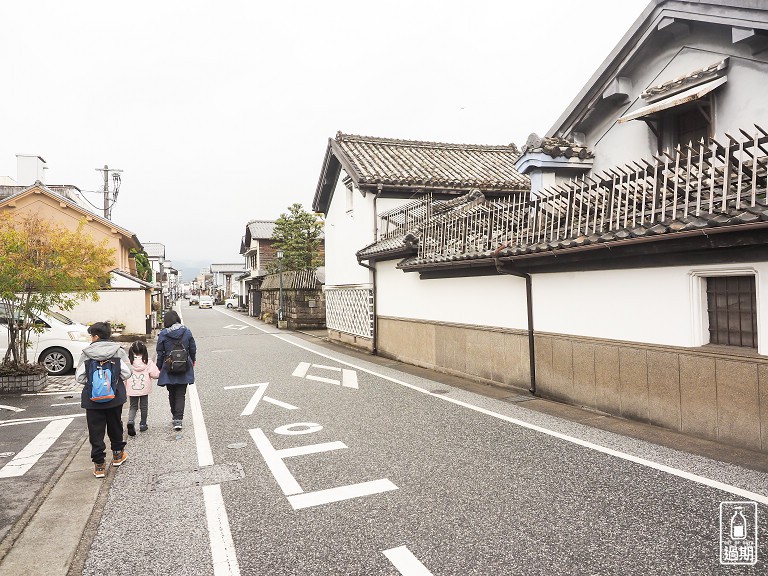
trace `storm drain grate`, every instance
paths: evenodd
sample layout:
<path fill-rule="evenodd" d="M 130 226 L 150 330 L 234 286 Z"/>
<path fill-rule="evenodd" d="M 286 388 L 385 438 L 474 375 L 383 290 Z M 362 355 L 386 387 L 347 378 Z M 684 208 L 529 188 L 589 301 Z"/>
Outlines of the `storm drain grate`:
<path fill-rule="evenodd" d="M 202 486 L 243 479 L 245 475 L 241 463 L 228 463 L 218 465 L 199 467 L 189 471 L 181 471 L 162 474 L 153 474 L 150 478 L 150 491 L 169 491 L 198 486 Z"/>

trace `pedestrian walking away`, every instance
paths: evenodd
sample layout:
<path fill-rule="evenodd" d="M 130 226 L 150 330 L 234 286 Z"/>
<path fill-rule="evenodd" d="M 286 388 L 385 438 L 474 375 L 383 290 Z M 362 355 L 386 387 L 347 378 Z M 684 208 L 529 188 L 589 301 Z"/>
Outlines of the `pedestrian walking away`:
<path fill-rule="evenodd" d="M 167 386 L 173 427 L 176 430 L 181 430 L 184 416 L 185 398 L 187 386 L 194 383 L 194 368 L 196 361 L 196 344 L 191 331 L 181 323 L 181 319 L 176 311 L 171 310 L 166 312 L 163 319 L 165 328 L 159 334 L 157 344 L 157 364 L 160 369 L 158 386 Z"/>
<path fill-rule="evenodd" d="M 129 406 L 127 430 L 129 436 L 136 436 L 135 419 L 136 413 L 140 408 L 140 421 L 139 428 L 142 433 L 148 429 L 147 419 L 148 413 L 148 396 L 152 392 L 153 384 L 152 380 L 158 380 L 160 372 L 154 361 L 149 356 L 145 343 L 138 339 L 131 346 L 128 352 L 128 356 L 131 363 L 132 374 L 126 382 L 126 390 L 129 401 Z"/>
<path fill-rule="evenodd" d="M 104 439 L 105 429 L 109 438 L 113 455 L 112 465 L 116 467 L 121 465 L 127 458 L 124 448 L 126 443 L 123 436 L 121 414 L 123 405 L 126 401 L 126 391 L 124 382 L 132 373 L 128 356 L 118 343 L 110 340 L 111 328 L 109 324 L 102 322 L 96 322 L 87 329 L 93 343 L 84 349 L 79 360 L 75 375 L 76 381 L 84 386 L 81 395 L 81 407 L 86 410 L 86 419 L 91 447 L 91 458 L 94 463 L 94 477 L 103 478 L 106 474 L 106 447 Z"/>

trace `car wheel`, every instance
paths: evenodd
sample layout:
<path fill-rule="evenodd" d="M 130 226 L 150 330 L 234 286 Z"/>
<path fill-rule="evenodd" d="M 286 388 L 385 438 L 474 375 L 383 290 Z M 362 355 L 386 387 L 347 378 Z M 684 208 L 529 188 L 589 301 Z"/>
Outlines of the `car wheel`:
<path fill-rule="evenodd" d="M 229 303 L 225 306 L 229 309 L 233 308 L 233 305 L 230 303 Z"/>
<path fill-rule="evenodd" d="M 43 364 L 50 376 L 57 376 L 65 374 L 71 370 L 73 366 L 73 359 L 70 353 L 66 349 L 54 347 L 47 350 L 39 357 L 39 362 Z"/>

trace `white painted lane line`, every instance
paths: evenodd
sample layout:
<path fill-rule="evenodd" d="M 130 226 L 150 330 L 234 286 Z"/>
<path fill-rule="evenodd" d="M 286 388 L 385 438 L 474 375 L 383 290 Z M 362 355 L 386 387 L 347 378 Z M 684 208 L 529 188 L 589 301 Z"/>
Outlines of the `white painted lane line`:
<path fill-rule="evenodd" d="M 190 385 L 188 388 L 193 419 L 193 426 L 197 452 L 198 460 L 200 466 L 212 466 L 214 462 L 199 397 L 196 385 Z"/>
<path fill-rule="evenodd" d="M 18 477 L 24 475 L 39 459 L 58 438 L 66 428 L 74 419 L 70 418 L 51 422 L 17 454 L 0 469 L 0 478 Z"/>
<path fill-rule="evenodd" d="M 355 389 L 359 389 L 357 377 L 357 372 L 354 370 L 345 369 L 341 372 L 343 372 L 342 382 L 342 386 Z"/>
<path fill-rule="evenodd" d="M 238 385 L 226 386 L 223 388 L 224 390 L 237 389 L 247 388 L 261 386 L 269 384 L 267 383 L 256 383 L 254 384 L 246 384 Z"/>
<path fill-rule="evenodd" d="M 285 402 L 280 401 L 264 395 L 263 400 L 265 401 L 283 408 L 291 410 L 295 410 L 299 408 L 298 407 Z"/>
<path fill-rule="evenodd" d="M 403 576 L 432 576 L 431 572 L 410 552 L 406 546 L 399 547 L 383 551 L 383 553 L 395 567 Z"/>
<path fill-rule="evenodd" d="M 700 484 L 719 490 L 744 497 L 768 505 L 768 496 L 747 490 L 643 458 L 632 455 L 532 424 L 480 407 L 452 398 L 430 392 L 430 391 L 394 378 L 314 350 L 299 343 L 291 341 L 280 333 L 268 331 L 255 324 L 251 324 L 254 328 L 271 335 L 289 344 L 347 366 L 433 397 L 442 401 L 452 403 L 492 417 L 578 445 L 588 449 L 603 453 Z M 223 315 L 228 313 L 219 310 Z"/>
<path fill-rule="evenodd" d="M 324 365 L 316 364 L 312 364 L 313 367 L 334 371 L 341 372 L 342 369 L 339 367 L 328 366 Z"/>
<path fill-rule="evenodd" d="M 311 375 L 307 375 L 305 378 L 308 380 L 318 381 L 320 382 L 332 384 L 336 385 L 340 385 L 342 383 L 338 380 L 332 379 L 316 376 Z"/>
<path fill-rule="evenodd" d="M 287 497 L 294 510 L 302 509 L 359 497 L 372 495 L 398 489 L 399 488 L 387 479 L 377 480 L 306 493 L 291 495 Z"/>
<path fill-rule="evenodd" d="M 264 393 L 267 388 L 267 384 L 258 387 L 256 391 L 246 406 L 240 416 L 248 416 L 252 415 L 255 409 L 262 397 Z"/>
<path fill-rule="evenodd" d="M 74 414 L 57 416 L 29 418 L 13 419 L 0 422 L 0 427 L 10 426 L 40 422 L 50 422 L 59 420 L 70 419 L 78 417 L 83 417 L 85 416 L 84 412 Z"/>
<path fill-rule="evenodd" d="M 219 484 L 203 486 L 203 491 L 212 556 L 214 576 L 239 576 L 240 572 L 223 498 Z"/>
<path fill-rule="evenodd" d="M 304 378 L 311 364 L 305 362 L 301 362 L 294 371 L 292 375 L 300 378 Z"/>
<path fill-rule="evenodd" d="M 219 485 L 203 486 L 203 491 L 210 545 L 215 576 L 239 576 L 240 572 L 233 540 L 232 538 L 225 506 Z M 200 466 L 212 466 L 214 462 L 196 384 L 188 387 L 198 461 Z"/>
<path fill-rule="evenodd" d="M 248 430 L 267 465 L 281 489 L 285 495 L 298 494 L 304 491 L 303 490 L 288 469 L 262 430 L 258 428 Z"/>
<path fill-rule="evenodd" d="M 63 403 L 59 403 L 51 404 L 52 407 L 63 406 L 75 405 L 79 405 L 82 403 L 79 401 L 75 402 Z"/>
<path fill-rule="evenodd" d="M 8 410 L 14 412 L 18 412 L 25 411 L 25 409 L 21 408 L 14 407 L 9 405 L 4 405 L 0 404 L 0 409 Z"/>

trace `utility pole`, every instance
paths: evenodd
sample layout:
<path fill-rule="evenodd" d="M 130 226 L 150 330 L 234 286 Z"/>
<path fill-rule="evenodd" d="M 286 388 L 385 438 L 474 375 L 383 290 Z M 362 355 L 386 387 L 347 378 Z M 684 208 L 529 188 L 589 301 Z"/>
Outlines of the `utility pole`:
<path fill-rule="evenodd" d="M 96 168 L 97 171 L 103 172 L 104 183 L 103 187 L 104 201 L 104 206 L 103 210 L 105 219 L 111 219 L 111 215 L 112 209 L 117 199 L 121 182 L 121 178 L 120 174 L 124 171 L 119 169 L 110 169 L 107 164 L 102 168 Z M 112 197 L 110 200 L 109 179 L 110 172 L 111 172 L 114 186 L 113 187 Z"/>

